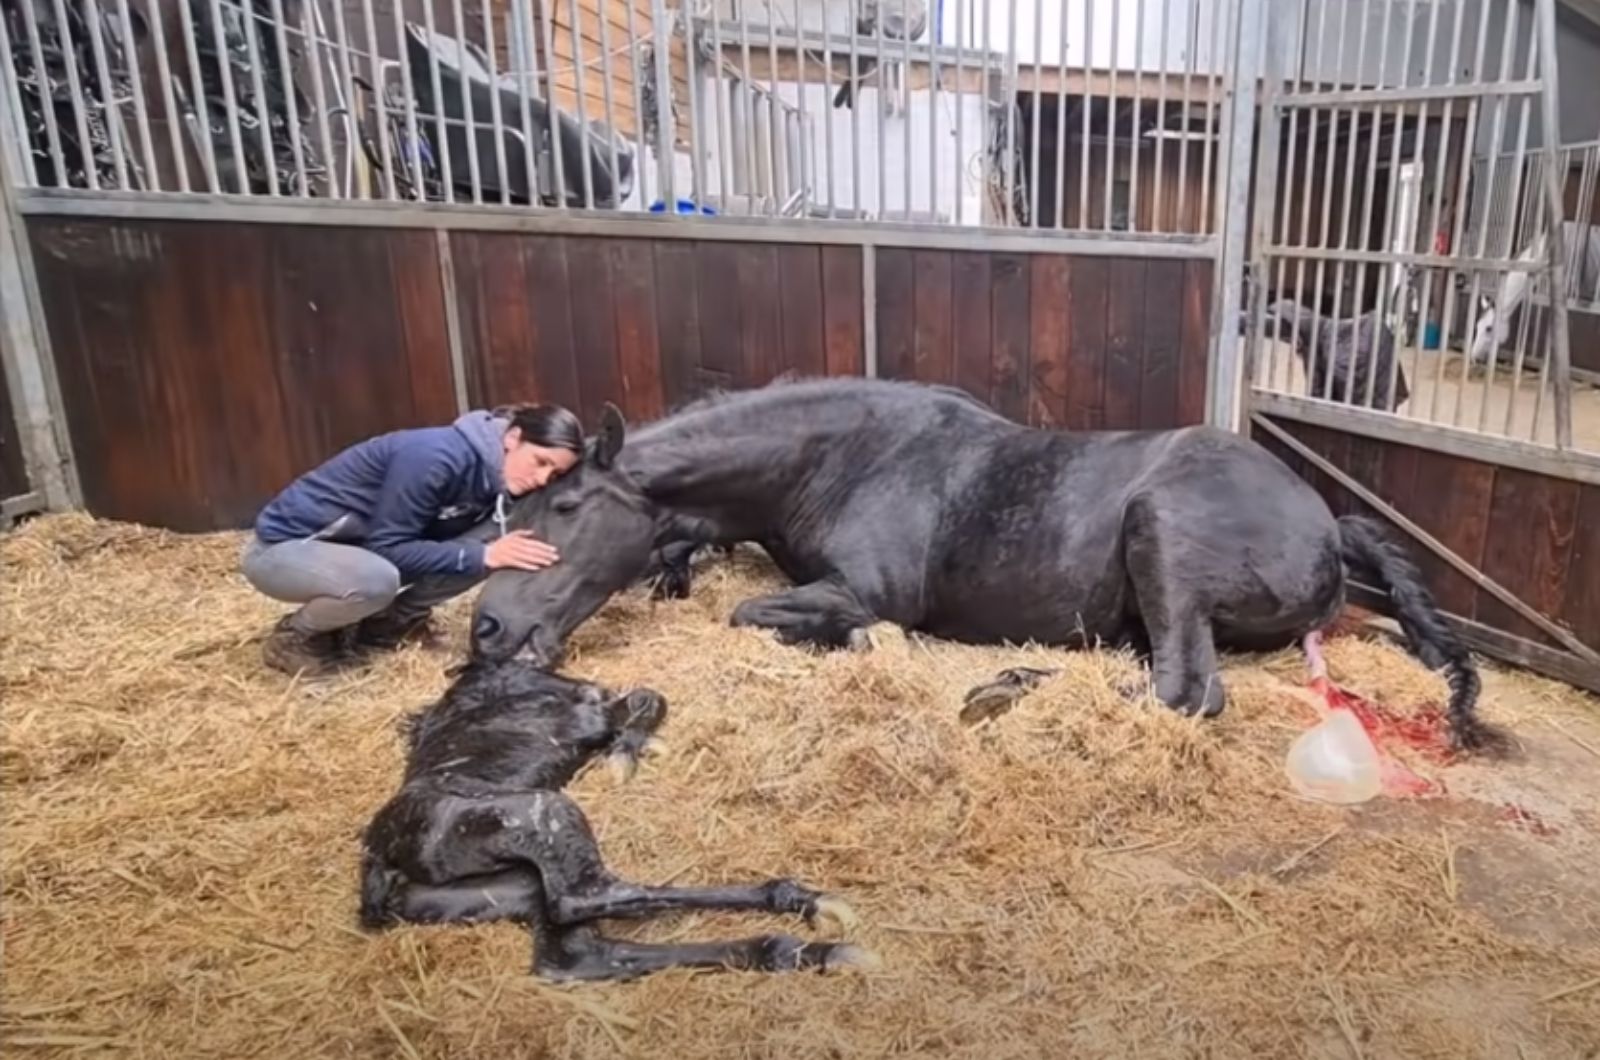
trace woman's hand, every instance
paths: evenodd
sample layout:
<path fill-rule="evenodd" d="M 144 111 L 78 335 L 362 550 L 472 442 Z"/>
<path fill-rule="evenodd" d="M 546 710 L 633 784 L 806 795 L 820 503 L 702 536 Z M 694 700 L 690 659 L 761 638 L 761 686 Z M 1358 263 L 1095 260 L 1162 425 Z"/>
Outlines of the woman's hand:
<path fill-rule="evenodd" d="M 560 560 L 558 553 L 554 547 L 533 537 L 529 531 L 514 531 L 490 543 L 485 551 L 485 565 L 491 570 L 507 568 L 534 571 L 548 567 Z"/>

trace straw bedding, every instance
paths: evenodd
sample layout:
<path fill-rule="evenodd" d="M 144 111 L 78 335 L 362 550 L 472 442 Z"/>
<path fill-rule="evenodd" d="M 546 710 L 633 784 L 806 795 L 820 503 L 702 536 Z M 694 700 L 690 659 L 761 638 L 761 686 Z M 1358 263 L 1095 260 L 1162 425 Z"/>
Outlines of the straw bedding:
<path fill-rule="evenodd" d="M 580 634 L 570 670 L 620 688 L 645 682 L 668 696 L 667 749 L 623 787 L 599 769 L 573 785 L 613 866 L 633 879 L 693 883 L 788 875 L 844 895 L 864 918 L 857 939 L 884 957 L 882 972 L 829 976 L 670 972 L 633 983 L 554 988 L 529 977 L 529 941 L 515 926 L 407 928 L 373 938 L 354 930 L 357 833 L 395 784 L 402 761 L 393 722 L 442 690 L 447 656 L 413 648 L 326 686 L 298 686 L 260 667 L 258 640 L 278 611 L 237 578 L 238 535 L 185 537 L 65 515 L 33 522 L 0 541 L 3 564 L 4 1043 L 19 1056 L 110 1050 L 159 1056 L 966 1057 L 1580 1057 L 1600 1044 L 1600 890 L 1596 890 L 1600 733 L 1594 701 L 1545 681 L 1488 673 L 1484 712 L 1524 740 L 1525 759 L 1505 765 L 1420 766 L 1450 785 L 1445 799 L 1336 809 L 1295 799 L 1282 777 L 1283 752 L 1314 715 L 1294 691 L 1305 675 L 1298 654 L 1228 660 L 1231 707 L 1217 722 L 1191 722 L 1123 691 L 1143 676 L 1121 655 L 970 648 L 922 642 L 881 627 L 872 653 L 809 655 L 725 624 L 733 604 L 777 579 L 755 554 L 705 565 L 692 600 L 652 605 L 641 591 L 616 600 Z M 1328 649 L 1335 679 L 1397 708 L 1441 697 L 1442 685 L 1384 642 L 1343 634 Z M 1005 717 L 969 730 L 957 721 L 962 692 L 1004 667 L 1031 663 L 1066 667 Z M 627 938 L 710 938 L 806 927 L 783 920 L 720 913 L 615 928 Z M 445 614 L 459 645 L 466 604 Z"/>

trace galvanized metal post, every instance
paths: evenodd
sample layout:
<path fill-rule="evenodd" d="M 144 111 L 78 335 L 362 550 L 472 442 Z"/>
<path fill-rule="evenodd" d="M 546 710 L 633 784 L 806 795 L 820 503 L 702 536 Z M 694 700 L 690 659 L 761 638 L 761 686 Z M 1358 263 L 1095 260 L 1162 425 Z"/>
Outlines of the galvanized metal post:
<path fill-rule="evenodd" d="M 1541 87 L 1542 175 L 1549 214 L 1549 235 L 1546 246 L 1553 334 L 1552 365 L 1554 376 L 1556 447 L 1569 450 L 1572 445 L 1571 401 L 1572 395 L 1566 273 L 1566 258 L 1562 227 L 1564 218 L 1563 189 L 1564 175 L 1557 171 L 1558 142 L 1560 138 L 1558 92 L 1557 41 L 1554 0 L 1538 0 L 1539 68 Z"/>
<path fill-rule="evenodd" d="M 1252 225 L 1246 250 L 1245 273 L 1249 280 L 1247 314 L 1249 324 L 1243 344 L 1245 352 L 1239 372 L 1239 385 L 1235 388 L 1236 422 L 1242 425 L 1249 417 L 1248 405 L 1263 342 L 1262 329 L 1265 304 L 1266 274 L 1270 267 L 1267 251 L 1273 240 L 1273 220 L 1276 214 L 1279 185 L 1279 163 L 1282 120 L 1278 99 L 1289 73 L 1285 59 L 1288 54 L 1288 8 L 1263 4 L 1265 47 L 1262 63 L 1259 130 L 1254 163 L 1255 195 Z M 1216 333 L 1220 342 L 1234 342 L 1230 323 L 1234 302 L 1222 301 Z M 1251 167 L 1245 155 L 1232 167 L 1248 177 Z"/>
<path fill-rule="evenodd" d="M 30 483 L 34 491 L 42 494 L 43 506 L 56 511 L 80 505 L 81 493 L 72 457 L 44 319 L 40 304 L 23 220 L 17 210 L 14 191 L 19 174 L 19 152 L 28 149 L 12 119 L 9 106 L 0 109 L 0 156 L 4 156 L 0 172 L 0 354 Z"/>
<path fill-rule="evenodd" d="M 1218 182 L 1218 211 L 1221 215 L 1221 240 L 1213 282 L 1213 310 L 1208 362 L 1206 407 L 1208 424 L 1236 431 L 1244 429 L 1240 396 L 1243 377 L 1237 329 L 1233 325 L 1249 251 L 1246 229 L 1253 140 L 1257 124 L 1258 79 L 1268 0 L 1236 0 L 1228 33 L 1234 43 L 1233 62 L 1224 77 L 1222 146 L 1224 179 Z"/>

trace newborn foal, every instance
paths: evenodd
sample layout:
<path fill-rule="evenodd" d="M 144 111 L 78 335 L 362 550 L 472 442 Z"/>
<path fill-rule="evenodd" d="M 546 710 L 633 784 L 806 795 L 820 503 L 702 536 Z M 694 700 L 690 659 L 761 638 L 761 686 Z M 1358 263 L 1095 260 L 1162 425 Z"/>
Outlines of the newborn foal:
<path fill-rule="evenodd" d="M 789 880 L 720 887 L 660 887 L 628 883 L 608 872 L 584 813 L 561 789 L 595 756 L 605 752 L 619 772 L 630 777 L 667 712 L 661 695 L 645 688 L 619 696 L 599 686 L 542 672 L 526 662 L 468 663 L 441 699 L 407 720 L 408 762 L 401 789 L 375 816 L 365 832 L 360 921 L 372 931 L 401 922 L 466 924 L 508 919 L 528 925 L 534 937 L 534 973 L 553 980 L 628 979 L 671 967 L 725 967 L 772 972 L 873 964 L 872 954 L 855 946 L 775 935 L 712 943 L 640 944 L 603 937 L 592 923 L 606 917 L 640 919 L 677 910 L 725 909 L 802 915 L 810 924 L 827 919 L 843 929 L 855 921 L 847 905 Z"/>

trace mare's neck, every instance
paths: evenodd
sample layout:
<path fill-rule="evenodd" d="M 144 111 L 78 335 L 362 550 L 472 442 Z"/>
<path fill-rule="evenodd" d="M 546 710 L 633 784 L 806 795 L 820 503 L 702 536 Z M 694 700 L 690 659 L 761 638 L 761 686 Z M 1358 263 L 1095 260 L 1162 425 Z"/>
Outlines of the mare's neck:
<path fill-rule="evenodd" d="M 770 501 L 786 493 L 803 476 L 806 446 L 793 425 L 781 422 L 754 422 L 748 417 L 733 423 L 734 417 L 699 414 L 652 423 L 632 436 L 624 447 L 620 465 L 653 502 L 671 509 L 709 514 L 731 507 L 743 507 Z"/>

